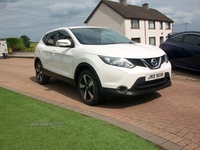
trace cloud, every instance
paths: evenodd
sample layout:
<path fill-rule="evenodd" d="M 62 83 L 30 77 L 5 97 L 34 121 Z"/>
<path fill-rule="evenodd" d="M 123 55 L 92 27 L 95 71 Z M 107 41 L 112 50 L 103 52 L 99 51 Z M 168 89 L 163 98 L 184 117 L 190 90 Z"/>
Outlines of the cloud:
<path fill-rule="evenodd" d="M 9 3 L 19 1 L 17 0 L 0 0 L 0 3 Z"/>
<path fill-rule="evenodd" d="M 78 15 L 85 11 L 85 6 L 83 5 L 79 5 L 66 3 L 62 4 L 64 3 L 58 3 L 51 6 L 48 6 L 48 9 L 50 16 L 55 17 L 70 17 Z"/>
<path fill-rule="evenodd" d="M 22 33 L 30 37 L 32 41 L 36 41 L 36 39 L 41 37 L 44 33 L 51 29 L 63 26 L 73 26 L 84 25 L 84 22 L 89 15 L 94 9 L 101 0 L 89 0 L 85 1 L 81 0 L 45 0 L 40 1 L 26 0 L 0 0 L 0 38 L 12 37 L 21 36 Z M 144 0 L 127 0 L 127 4 L 142 6 L 142 2 L 148 2 L 150 8 L 157 9 L 162 13 L 168 16 L 175 21 L 174 24 L 183 24 L 186 22 L 190 23 L 191 28 L 193 24 L 195 29 L 199 29 L 200 17 L 200 9 L 199 11 L 200 1 L 198 0 L 189 0 L 174 1 L 162 0 L 163 1 L 151 0 L 146 1 Z M 111 0 L 117 2 L 119 0 Z"/>

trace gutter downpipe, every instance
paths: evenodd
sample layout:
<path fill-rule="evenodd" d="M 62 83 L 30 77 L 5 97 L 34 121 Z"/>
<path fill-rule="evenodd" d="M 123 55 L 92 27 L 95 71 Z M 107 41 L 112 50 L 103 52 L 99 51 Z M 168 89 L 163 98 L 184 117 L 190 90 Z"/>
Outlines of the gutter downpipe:
<path fill-rule="evenodd" d="M 145 44 L 147 44 L 146 41 L 147 41 L 146 38 L 146 20 L 144 16 L 144 22 L 145 34 Z"/>

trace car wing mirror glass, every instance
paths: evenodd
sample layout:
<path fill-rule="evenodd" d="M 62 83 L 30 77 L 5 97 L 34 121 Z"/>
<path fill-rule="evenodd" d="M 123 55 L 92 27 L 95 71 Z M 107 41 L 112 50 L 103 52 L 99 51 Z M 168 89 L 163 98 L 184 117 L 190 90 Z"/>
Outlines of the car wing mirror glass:
<path fill-rule="evenodd" d="M 72 47 L 73 46 L 71 41 L 67 39 L 62 39 L 58 40 L 56 45 L 62 47 Z"/>

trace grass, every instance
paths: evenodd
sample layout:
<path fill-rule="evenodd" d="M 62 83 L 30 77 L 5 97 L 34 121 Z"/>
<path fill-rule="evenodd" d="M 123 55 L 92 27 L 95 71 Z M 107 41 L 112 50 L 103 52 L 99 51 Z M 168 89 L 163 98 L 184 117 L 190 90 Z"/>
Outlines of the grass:
<path fill-rule="evenodd" d="M 92 118 L 87 117 L 58 107 L 53 105 L 47 104 L 19 94 L 0 88 L 0 127 L 0 149 L 5 150 L 17 149 L 18 150 L 33 150 L 37 149 L 50 150 L 83 150 L 81 149 L 88 150 L 133 150 L 155 150 L 160 149 L 151 143 L 119 128 L 99 120 Z"/>
<path fill-rule="evenodd" d="M 26 48 L 26 51 L 34 51 L 36 46 L 37 46 L 38 42 L 32 42 L 31 41 L 30 46 L 29 48 Z"/>

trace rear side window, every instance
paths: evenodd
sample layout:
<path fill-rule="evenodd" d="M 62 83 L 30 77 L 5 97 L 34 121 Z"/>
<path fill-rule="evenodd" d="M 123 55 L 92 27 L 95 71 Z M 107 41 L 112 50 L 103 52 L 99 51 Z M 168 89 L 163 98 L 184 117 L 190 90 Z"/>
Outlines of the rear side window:
<path fill-rule="evenodd" d="M 55 44 L 55 42 L 56 32 L 52 32 L 54 33 L 50 33 L 44 36 L 43 39 L 42 39 L 45 44 L 49 46 L 54 46 Z"/>
<path fill-rule="evenodd" d="M 183 37 L 183 35 L 178 35 L 180 36 L 177 36 L 173 38 L 172 37 L 172 41 L 177 42 L 181 42 Z"/>
<path fill-rule="evenodd" d="M 189 34 L 191 35 L 186 35 L 183 41 L 183 42 L 187 44 L 194 45 L 198 46 L 198 45 L 200 42 L 200 36 L 199 35 L 195 35 Z"/>

